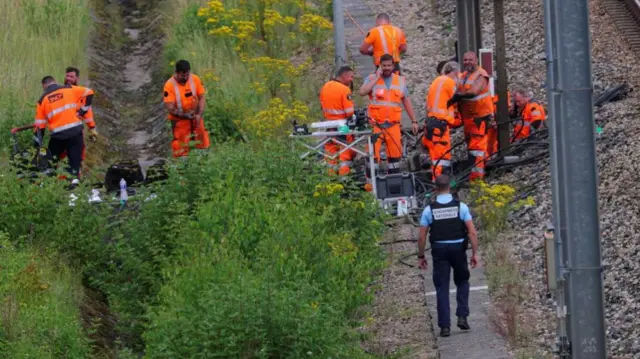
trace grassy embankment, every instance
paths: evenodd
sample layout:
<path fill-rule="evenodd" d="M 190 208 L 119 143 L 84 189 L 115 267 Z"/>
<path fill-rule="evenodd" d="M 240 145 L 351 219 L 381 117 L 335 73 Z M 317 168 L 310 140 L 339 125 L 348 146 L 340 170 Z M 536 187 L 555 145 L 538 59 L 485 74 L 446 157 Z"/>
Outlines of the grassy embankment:
<path fill-rule="evenodd" d="M 8 223 L 24 219 L 12 213 L 13 203 L 4 199 L 0 201 L 2 209 L 0 224 L 0 358 L 80 358 L 89 353 L 89 343 L 81 325 L 78 306 L 83 296 L 79 277 L 63 264 L 54 262 L 47 251 L 36 250 L 30 243 L 29 230 L 8 234 L 4 231 Z M 0 43 L 0 65 L 4 74 L 0 91 L 0 139 L 3 182 L 12 174 L 6 173 L 6 160 L 10 142 L 9 129 L 16 125 L 32 124 L 35 112 L 35 104 L 42 91 L 40 81 L 43 76 L 50 74 L 63 81 L 65 67 L 71 65 L 86 68 L 85 49 L 88 25 L 87 0 L 62 0 L 52 1 L 16 0 L 0 2 L 0 32 L 2 36 Z M 27 202 L 27 197 L 13 198 L 23 203 Z"/>
<path fill-rule="evenodd" d="M 493 303 L 492 322 L 496 330 L 504 337 L 518 359 L 526 359 L 540 356 L 535 340 L 535 335 L 532 318 L 528 317 L 523 304 L 525 299 L 531 295 L 526 283 L 522 275 L 522 269 L 509 241 L 518 236 L 508 235 L 514 230 L 509 221 L 509 215 L 519 210 L 525 206 L 531 206 L 535 204 L 532 197 L 517 201 L 515 189 L 508 185 L 479 183 L 471 188 L 470 201 L 478 219 L 480 248 L 485 257 L 484 259 L 487 282 Z"/>
<path fill-rule="evenodd" d="M 167 63 L 183 57 L 189 59 L 209 89 L 206 122 L 218 142 L 213 151 L 192 156 L 189 161 L 169 168 L 169 179 L 156 190 L 158 198 L 144 202 L 145 192 L 130 200 L 126 210 L 115 213 L 109 204 L 94 205 L 80 201 L 72 208 L 60 181 L 44 178 L 40 187 L 17 181 L 3 168 L 0 178 L 0 233 L 13 244 L 0 249 L 12 253 L 48 253 L 54 263 L 65 263 L 78 270 L 87 286 L 104 294 L 118 320 L 113 351 L 121 358 L 145 351 L 148 358 L 172 358 L 200 356 L 361 358 L 372 357 L 361 350 L 355 329 L 363 316 L 359 309 L 372 299 L 366 288 L 384 264 L 384 257 L 376 243 L 384 229 L 377 205 L 366 193 L 330 183 L 322 169 L 303 164 L 278 137 L 284 133 L 290 119 L 308 120 L 317 109 L 316 92 L 321 79 L 329 75 L 311 76 L 307 69 L 317 68 L 326 55 L 316 51 L 313 59 L 306 58 L 330 36 L 323 14 L 328 3 L 252 0 L 233 2 L 208 1 L 202 11 L 190 1 L 172 2 L 174 23 L 168 23 L 171 36 L 167 49 Z M 76 298 L 78 281 L 68 276 L 43 275 L 34 277 L 51 281 L 43 285 L 32 279 L 39 297 L 49 297 L 70 329 L 79 330 Z M 49 357 L 60 357 L 60 352 L 77 351 L 72 357 L 87 357 L 84 335 L 67 335 L 73 342 L 53 341 L 60 349 Z M 251 141 L 247 143 L 236 143 L 237 131 L 235 123 Z M 2 345 L 22 345 L 1 332 Z M 43 270 L 51 268 L 40 256 L 34 261 Z M 46 344 L 47 339 L 28 334 L 24 337 Z M 60 264 L 51 273 L 68 273 Z M 29 321 L 19 318 L 14 321 L 24 326 Z M 60 321 L 38 321 L 51 324 L 54 329 Z M 19 313 L 40 313 L 34 308 Z"/>

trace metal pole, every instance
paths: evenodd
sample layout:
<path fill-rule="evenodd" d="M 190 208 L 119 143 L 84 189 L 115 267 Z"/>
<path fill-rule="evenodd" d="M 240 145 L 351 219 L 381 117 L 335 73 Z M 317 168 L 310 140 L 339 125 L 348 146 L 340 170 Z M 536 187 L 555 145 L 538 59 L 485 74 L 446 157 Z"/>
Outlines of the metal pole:
<path fill-rule="evenodd" d="M 565 203 L 567 236 L 562 238 L 565 244 L 567 261 L 567 301 L 569 305 L 569 336 L 572 358 L 589 359 L 606 359 L 606 351 L 599 219 L 597 166 L 595 152 L 595 130 L 592 97 L 591 39 L 589 25 L 588 0 L 561 0 L 556 3 L 555 35 L 557 40 L 558 87 L 560 91 L 560 116 L 557 120 L 564 144 L 560 152 L 553 155 L 562 157 L 562 176 L 560 184 Z"/>
<path fill-rule="evenodd" d="M 497 112 L 498 132 L 498 136 L 499 148 L 501 151 L 506 149 L 509 145 L 510 136 L 509 131 L 508 95 L 507 91 L 508 83 L 506 67 L 506 55 L 504 25 L 504 5 L 503 0 L 494 0 L 495 35 L 496 43 L 496 63 L 497 85 L 496 92 L 498 96 Z"/>
<path fill-rule="evenodd" d="M 457 31 L 458 44 L 457 48 L 458 62 L 462 61 L 463 54 L 468 51 L 472 51 L 477 52 L 481 48 L 482 44 L 480 14 L 480 4 L 479 0 L 456 0 L 456 7 Z"/>
<path fill-rule="evenodd" d="M 557 332 L 556 353 L 563 359 L 569 359 L 568 334 L 569 330 L 566 315 L 567 308 L 565 298 L 565 262 L 563 254 L 563 239 L 566 235 L 566 223 L 563 198 L 560 183 L 564 183 L 562 173 L 565 167 L 562 163 L 561 153 L 562 139 L 562 128 L 560 124 L 559 102 L 560 96 L 557 86 L 557 63 L 556 59 L 557 49 L 557 42 L 555 28 L 556 22 L 555 0 L 544 0 L 545 51 L 545 56 L 547 76 L 547 91 L 551 161 L 552 203 L 555 257 L 556 288 L 555 297 L 557 309 L 556 314 L 557 318 Z"/>
<path fill-rule="evenodd" d="M 336 71 L 347 62 L 346 49 L 344 27 L 344 9 L 342 0 L 333 0 L 333 17 L 334 35 L 335 57 L 335 69 Z"/>

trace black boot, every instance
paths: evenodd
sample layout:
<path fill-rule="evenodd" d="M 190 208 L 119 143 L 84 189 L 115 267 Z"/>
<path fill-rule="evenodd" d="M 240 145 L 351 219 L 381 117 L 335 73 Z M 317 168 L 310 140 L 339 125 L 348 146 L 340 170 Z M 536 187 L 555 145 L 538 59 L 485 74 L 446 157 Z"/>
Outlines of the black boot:
<path fill-rule="evenodd" d="M 446 327 L 447 328 L 441 328 L 440 335 L 442 337 L 449 337 L 450 335 L 450 328 Z"/>
<path fill-rule="evenodd" d="M 460 316 L 459 318 L 458 316 L 457 326 L 462 330 L 469 330 L 470 328 L 470 327 L 467 321 L 467 318 L 465 317 Z"/>

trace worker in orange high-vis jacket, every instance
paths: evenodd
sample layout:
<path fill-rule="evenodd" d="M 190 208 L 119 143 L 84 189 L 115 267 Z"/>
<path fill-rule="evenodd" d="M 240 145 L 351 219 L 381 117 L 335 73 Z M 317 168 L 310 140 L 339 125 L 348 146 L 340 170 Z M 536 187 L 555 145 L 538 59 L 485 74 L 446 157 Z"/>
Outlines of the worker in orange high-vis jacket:
<path fill-rule="evenodd" d="M 442 69 L 442 74 L 435 79 L 430 86 L 426 98 L 426 102 L 427 120 L 424 137 L 429 153 L 432 164 L 432 180 L 444 173 L 451 174 L 451 152 L 450 127 L 459 127 L 462 123 L 461 118 L 456 118 L 455 111 L 453 104 L 453 98 L 456 92 L 457 83 L 457 79 L 459 75 L 459 65 L 455 62 L 447 62 Z"/>
<path fill-rule="evenodd" d="M 56 163 L 59 159 L 61 154 L 65 151 L 68 158 L 69 166 L 67 170 L 72 176 L 79 177 L 82 158 L 82 149 L 84 144 L 83 133 L 84 122 L 82 118 L 87 114 L 91 107 L 94 93 L 91 89 L 79 86 L 59 86 L 52 76 L 45 76 L 41 82 L 44 92 L 37 103 L 35 121 L 35 134 L 34 139 L 36 146 L 43 147 L 44 129 L 48 127 L 51 134 L 48 148 Z"/>
<path fill-rule="evenodd" d="M 189 141 L 196 141 L 195 148 L 200 149 L 208 149 L 210 145 L 209 135 L 204 125 L 203 118 L 203 114 L 205 107 L 205 95 L 206 91 L 200 79 L 197 75 L 191 73 L 191 68 L 189 62 L 185 60 L 181 60 L 175 63 L 175 74 L 164 84 L 164 92 L 163 96 L 165 105 L 169 113 L 168 118 L 171 122 L 173 138 L 171 142 L 173 157 L 182 157 L 188 155 L 189 151 Z"/>
<path fill-rule="evenodd" d="M 458 93 L 454 97 L 454 101 L 459 101 L 458 107 L 462 118 L 465 131 L 465 136 L 468 140 L 467 143 L 469 159 L 472 165 L 470 180 L 480 179 L 484 178 L 485 172 L 485 161 L 489 155 L 489 129 L 496 126 L 495 121 L 493 100 L 490 91 L 489 76 L 485 70 L 479 66 L 477 57 L 474 52 L 466 52 L 463 57 L 464 72 L 460 76 L 458 88 Z"/>
<path fill-rule="evenodd" d="M 546 119 L 546 113 L 542 105 L 536 101 L 532 100 L 532 95 L 521 89 L 514 90 L 515 96 L 515 103 L 518 109 L 521 109 L 519 121 L 515 122 L 511 142 L 524 139 L 528 137 L 543 124 Z"/>
<path fill-rule="evenodd" d="M 319 93 L 319 97 L 324 117 L 327 121 L 342 120 L 346 120 L 354 115 L 354 106 L 352 98 L 351 86 L 354 75 L 353 69 L 348 66 L 340 67 L 336 78 L 331 80 L 324 84 Z M 344 146 L 332 140 L 325 144 L 325 154 L 329 156 L 337 156 L 337 158 L 327 158 L 327 163 L 330 167 L 329 174 L 335 174 L 336 169 L 339 175 L 344 176 L 350 173 L 352 162 L 356 154 L 354 150 L 346 150 L 338 154 L 338 153 Z M 347 143 L 353 142 L 353 135 L 348 135 L 342 140 Z M 338 157 L 340 162 L 338 166 Z"/>
<path fill-rule="evenodd" d="M 97 131 L 96 124 L 93 117 L 93 111 L 90 107 L 86 114 L 82 117 L 85 124 L 89 129 L 89 136 L 92 141 L 96 141 L 98 136 Z M 78 80 L 80 73 L 79 69 L 72 67 L 67 67 L 65 73 L 65 80 L 64 84 L 68 86 L 78 86 Z M 81 158 L 84 161 L 86 157 L 86 146 L 83 141 L 82 154 Z M 64 159 L 66 156 L 66 151 L 60 155 L 60 159 Z M 80 106 L 84 106 L 84 97 L 80 105 Z"/>
<path fill-rule="evenodd" d="M 385 143 L 387 151 L 389 173 L 399 173 L 399 163 L 402 157 L 401 126 L 402 108 L 403 104 L 412 123 L 413 134 L 418 135 L 418 125 L 409 96 L 405 78 L 393 72 L 394 66 L 393 56 L 386 54 L 381 57 L 380 66 L 376 73 L 368 76 L 359 92 L 361 96 L 369 96 L 368 114 L 373 125 L 373 133 L 382 133 L 374 145 L 374 154 L 376 161 L 380 162 L 380 148 L 383 140 Z"/>
<path fill-rule="evenodd" d="M 400 67 L 399 65 L 401 60 L 400 55 L 406 52 L 407 48 L 407 44 L 404 31 L 398 27 L 391 25 L 389 15 L 382 13 L 376 17 L 376 27 L 372 28 L 367 34 L 360 48 L 360 52 L 364 55 L 372 56 L 374 64 L 378 70 L 380 63 L 380 58 L 385 54 L 389 54 L 393 57 L 394 71 L 396 74 L 401 75 Z"/>

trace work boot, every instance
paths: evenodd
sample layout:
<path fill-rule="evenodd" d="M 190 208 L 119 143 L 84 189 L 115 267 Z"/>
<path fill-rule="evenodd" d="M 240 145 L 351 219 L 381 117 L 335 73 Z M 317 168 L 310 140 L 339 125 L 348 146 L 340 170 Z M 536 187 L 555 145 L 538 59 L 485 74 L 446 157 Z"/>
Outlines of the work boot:
<path fill-rule="evenodd" d="M 457 326 L 462 330 L 469 330 L 470 328 L 469 323 L 468 325 L 467 318 L 465 317 L 460 316 L 458 317 Z"/>
<path fill-rule="evenodd" d="M 448 327 L 444 328 L 441 328 L 440 335 L 442 337 L 449 337 L 450 335 L 450 328 Z"/>

